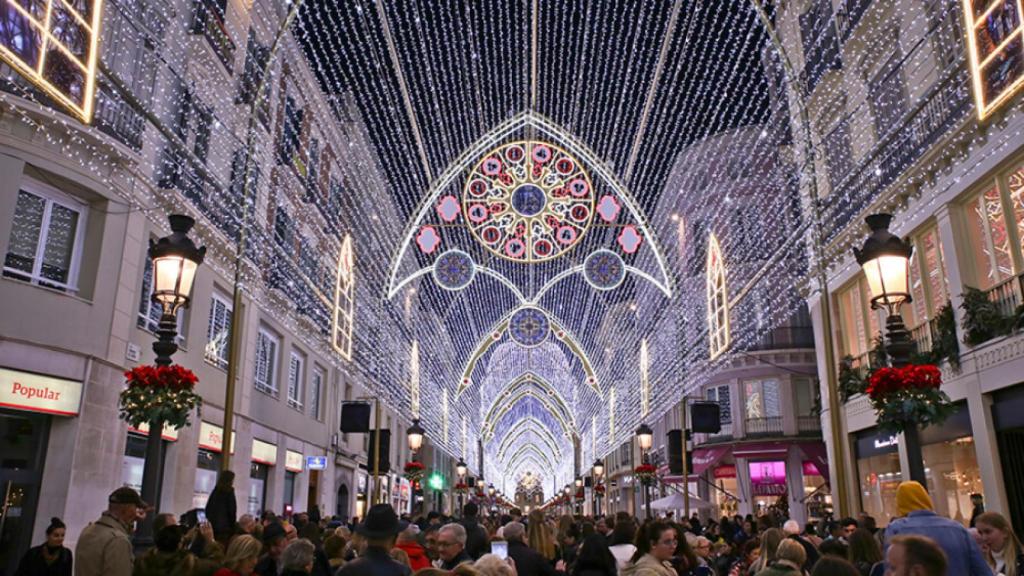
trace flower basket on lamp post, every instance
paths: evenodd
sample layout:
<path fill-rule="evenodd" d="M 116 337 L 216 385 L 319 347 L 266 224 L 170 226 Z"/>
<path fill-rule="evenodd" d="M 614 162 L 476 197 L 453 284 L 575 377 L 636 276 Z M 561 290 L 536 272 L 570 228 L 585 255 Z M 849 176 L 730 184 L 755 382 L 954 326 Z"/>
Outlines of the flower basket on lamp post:
<path fill-rule="evenodd" d="M 657 470 L 655 466 L 651 464 L 641 464 L 634 469 L 634 474 L 637 478 L 644 486 L 651 486 L 656 476 Z"/>
<path fill-rule="evenodd" d="M 419 482 L 424 476 L 425 472 L 425 468 L 424 464 L 415 460 L 407 462 L 404 466 L 404 476 L 411 482 Z"/>
<path fill-rule="evenodd" d="M 904 433 L 911 429 L 918 429 L 943 423 L 954 411 L 954 406 L 946 393 L 940 390 L 942 382 L 941 373 L 935 365 L 928 364 L 922 365 L 909 364 L 899 367 L 883 367 L 872 372 L 869 377 L 867 392 L 878 419 L 878 425 L 880 429 L 896 433 Z"/>
<path fill-rule="evenodd" d="M 129 387 L 121 392 L 119 402 L 119 417 L 135 428 L 156 421 L 161 422 L 176 429 L 189 425 L 188 417 L 193 409 L 201 410 L 202 398 L 193 391 L 198 379 L 192 371 L 179 365 L 161 366 L 137 366 L 124 373 Z"/>

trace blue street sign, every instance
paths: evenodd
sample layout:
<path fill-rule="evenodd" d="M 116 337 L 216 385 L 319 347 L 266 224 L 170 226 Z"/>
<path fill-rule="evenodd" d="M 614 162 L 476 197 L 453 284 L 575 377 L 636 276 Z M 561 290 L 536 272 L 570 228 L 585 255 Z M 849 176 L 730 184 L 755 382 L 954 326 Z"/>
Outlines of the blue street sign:
<path fill-rule="evenodd" d="M 326 469 L 327 461 L 326 456 L 306 456 L 307 470 L 322 470 Z"/>

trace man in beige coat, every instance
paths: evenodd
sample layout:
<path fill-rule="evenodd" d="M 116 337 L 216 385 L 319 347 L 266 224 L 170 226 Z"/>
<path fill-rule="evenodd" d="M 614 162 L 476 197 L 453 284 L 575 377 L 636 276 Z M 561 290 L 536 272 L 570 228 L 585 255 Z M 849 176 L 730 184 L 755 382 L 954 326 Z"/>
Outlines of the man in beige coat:
<path fill-rule="evenodd" d="M 140 508 L 145 509 L 146 505 L 135 490 L 127 487 L 122 487 L 112 492 L 108 498 L 108 508 L 96 522 L 92 523 L 83 530 L 76 545 L 74 566 L 75 576 L 131 576 L 133 567 L 132 527 Z"/>

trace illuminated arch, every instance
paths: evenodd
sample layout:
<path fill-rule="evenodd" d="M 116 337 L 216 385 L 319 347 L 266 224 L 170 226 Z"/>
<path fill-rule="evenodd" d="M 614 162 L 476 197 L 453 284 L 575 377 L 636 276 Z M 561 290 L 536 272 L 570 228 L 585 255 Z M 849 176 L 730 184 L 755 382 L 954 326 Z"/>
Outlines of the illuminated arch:
<path fill-rule="evenodd" d="M 343 241 L 338 260 L 337 269 L 332 327 L 332 344 L 334 348 L 345 360 L 352 360 L 352 343 L 354 324 L 354 304 L 355 264 L 352 237 L 347 234 Z"/>
<path fill-rule="evenodd" d="M 402 278 L 398 278 L 399 269 L 411 245 L 415 243 L 414 236 L 431 212 L 438 199 L 453 183 L 471 170 L 485 154 L 525 129 L 531 129 L 570 152 L 586 166 L 595 178 L 604 182 L 616 195 L 635 222 L 640 234 L 648 240 L 657 266 L 658 278 L 642 272 L 640 277 L 651 282 L 670 298 L 673 293 L 672 282 L 655 234 L 629 191 L 612 170 L 591 150 L 581 141 L 563 128 L 536 112 L 527 110 L 498 125 L 467 148 L 433 181 L 430 188 L 407 225 L 402 240 L 392 257 L 386 296 L 390 300 L 410 280 L 426 273 L 423 267 Z M 630 267 L 628 271 L 636 273 L 637 269 Z"/>
<path fill-rule="evenodd" d="M 726 279 L 726 269 L 719 243 L 713 232 L 709 237 L 709 244 L 707 253 L 706 284 L 708 335 L 711 359 L 715 358 L 727 350 L 730 342 L 728 293 Z"/>
<path fill-rule="evenodd" d="M 481 434 L 484 440 L 489 440 L 496 430 L 498 422 L 522 400 L 529 397 L 535 398 L 560 424 L 566 437 L 572 440 L 574 427 L 574 418 L 567 403 L 553 386 L 544 379 L 535 374 L 529 372 L 519 377 L 506 387 L 494 398 L 483 419 Z"/>
<path fill-rule="evenodd" d="M 509 457 L 505 464 L 506 469 L 514 469 L 517 462 L 527 456 L 534 456 L 538 462 L 543 463 L 545 468 L 540 469 L 554 471 L 557 467 L 556 462 L 548 455 L 540 451 L 536 446 L 529 444 L 521 447 Z"/>
<path fill-rule="evenodd" d="M 586 382 L 598 395 L 603 397 L 594 368 L 586 352 L 572 332 L 567 329 L 546 309 L 539 305 L 534 305 L 546 314 L 552 328 L 552 334 L 556 340 L 564 344 L 579 361 L 585 375 Z M 481 337 L 465 365 L 456 393 L 456 400 L 460 397 L 462 393 L 472 385 L 472 374 L 478 362 L 490 348 L 501 340 L 508 327 L 510 317 L 516 310 L 511 310 L 504 316 L 486 333 Z"/>
<path fill-rule="evenodd" d="M 562 450 L 558 445 L 557 440 L 553 437 L 544 423 L 533 417 L 529 417 L 520 420 L 507 430 L 504 437 L 499 445 L 496 455 L 499 460 L 503 460 L 505 453 L 512 444 L 519 438 L 525 434 L 530 433 L 536 433 L 544 443 L 546 448 L 557 458 L 560 458 Z"/>

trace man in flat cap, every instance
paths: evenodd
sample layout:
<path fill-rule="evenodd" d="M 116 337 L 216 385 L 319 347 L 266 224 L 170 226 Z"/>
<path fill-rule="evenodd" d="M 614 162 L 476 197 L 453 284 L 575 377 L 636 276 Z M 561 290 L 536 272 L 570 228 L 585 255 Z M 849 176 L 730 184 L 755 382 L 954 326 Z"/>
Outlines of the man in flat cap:
<path fill-rule="evenodd" d="M 127 487 L 120 487 L 108 496 L 108 507 L 97 521 L 92 523 L 83 530 L 76 545 L 74 566 L 75 576 L 131 576 L 133 568 L 133 549 L 131 539 L 134 523 L 138 517 L 140 509 L 145 510 L 148 506 L 134 489 Z"/>

